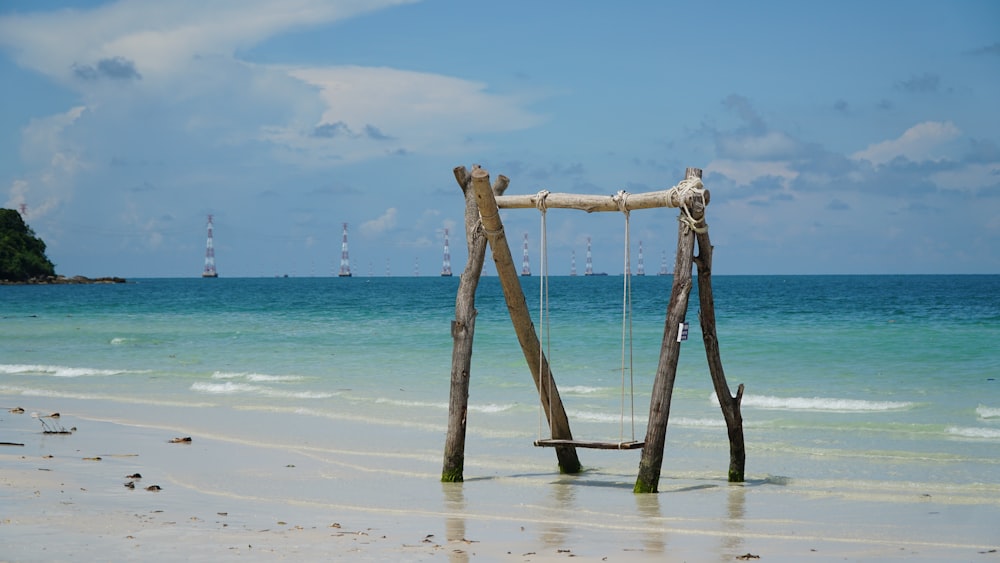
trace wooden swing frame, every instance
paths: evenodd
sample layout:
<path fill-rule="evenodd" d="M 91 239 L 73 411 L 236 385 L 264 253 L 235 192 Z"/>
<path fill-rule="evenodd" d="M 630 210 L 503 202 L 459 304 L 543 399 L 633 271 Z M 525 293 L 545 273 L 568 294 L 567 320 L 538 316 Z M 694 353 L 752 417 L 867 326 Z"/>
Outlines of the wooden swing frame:
<path fill-rule="evenodd" d="M 740 408 L 744 387 L 740 384 L 736 395 L 732 397 L 723 371 L 717 341 L 711 282 L 711 245 L 704 213 L 710 197 L 708 191 L 701 189 L 701 169 L 688 168 L 684 182 L 673 189 L 641 194 L 630 194 L 623 207 L 614 197 L 555 193 L 545 195 L 545 206 L 549 208 L 571 208 L 591 212 L 673 207 L 680 208 L 676 262 L 660 357 L 652 391 L 646 437 L 642 442 L 599 442 L 574 439 L 549 365 L 531 319 L 499 214 L 499 208 L 534 208 L 540 195 L 504 196 L 510 180 L 501 174 L 492 186 L 487 171 L 475 165 L 471 174 L 462 166 L 455 168 L 454 174 L 465 196 L 465 224 L 469 254 L 456 297 L 456 317 L 452 324 L 453 345 L 448 430 L 446 438 L 442 482 L 460 482 L 464 480 L 464 448 L 467 422 L 469 379 L 476 310 L 474 304 L 475 293 L 482 271 L 487 243 L 491 249 L 513 326 L 531 373 L 553 438 L 534 442 L 538 446 L 554 447 L 561 472 L 575 474 L 583 470 L 575 448 L 620 449 L 643 449 L 634 492 L 656 492 L 662 465 L 666 429 L 680 348 L 679 327 L 683 324 L 692 283 L 691 269 L 697 263 L 702 332 L 711 376 L 728 429 L 730 445 L 729 482 L 744 481 L 745 453 Z M 699 254 L 696 259 L 692 251 L 697 238 Z M 699 189 L 680 190 L 682 185 Z"/>

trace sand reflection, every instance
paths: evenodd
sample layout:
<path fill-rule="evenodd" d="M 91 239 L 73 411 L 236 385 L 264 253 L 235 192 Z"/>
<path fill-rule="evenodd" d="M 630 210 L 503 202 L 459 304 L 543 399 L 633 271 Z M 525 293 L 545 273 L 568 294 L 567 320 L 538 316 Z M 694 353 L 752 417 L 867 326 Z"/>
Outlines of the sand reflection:
<path fill-rule="evenodd" d="M 447 515 L 445 523 L 445 530 L 448 547 L 449 561 L 453 563 L 468 563 L 469 559 L 468 550 L 464 548 L 466 537 L 466 519 L 464 515 L 466 510 L 466 504 L 464 492 L 464 487 L 462 483 L 441 483 L 444 495 L 444 508 Z"/>

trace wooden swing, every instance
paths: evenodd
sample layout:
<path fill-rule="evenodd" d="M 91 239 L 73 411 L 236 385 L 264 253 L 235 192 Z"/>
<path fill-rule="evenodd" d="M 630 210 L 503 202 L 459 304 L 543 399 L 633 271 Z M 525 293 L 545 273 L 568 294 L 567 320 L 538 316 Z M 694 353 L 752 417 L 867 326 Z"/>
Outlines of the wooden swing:
<path fill-rule="evenodd" d="M 744 388 L 741 383 L 735 396 L 731 393 L 723 372 L 715 326 L 714 304 L 711 283 L 712 248 L 704 215 L 710 196 L 701 183 L 701 169 L 688 168 L 684 180 L 672 188 L 655 192 L 601 196 L 541 192 L 535 195 L 504 196 L 510 180 L 501 174 L 491 186 L 488 172 L 475 165 L 471 174 L 461 165 L 453 172 L 465 196 L 465 226 L 469 254 L 456 296 L 455 319 L 451 325 L 453 344 L 448 424 L 441 481 L 463 482 L 464 458 L 472 348 L 476 315 L 475 295 L 489 244 L 512 323 L 537 390 L 551 438 L 537 440 L 534 445 L 554 448 L 561 472 L 572 474 L 582 471 L 576 448 L 619 449 L 643 449 L 634 493 L 656 492 L 663 459 L 666 430 L 681 341 L 680 329 L 684 324 L 692 282 L 692 266 L 697 265 L 700 308 L 699 316 L 710 375 L 725 419 L 730 445 L 729 482 L 744 481 L 745 454 L 740 407 Z M 568 208 L 588 211 L 623 211 L 627 217 L 630 210 L 668 207 L 680 209 L 675 267 L 659 360 L 651 392 L 649 418 L 644 441 L 621 439 L 617 442 L 574 439 L 545 353 L 532 322 L 499 214 L 499 209 L 532 208 Z M 631 317 L 630 280 L 626 278 L 623 302 L 623 319 Z M 626 221 L 626 273 L 630 275 L 627 227 Z M 542 293 L 547 292 L 547 275 L 543 275 Z M 697 258 L 693 253 L 696 241 L 699 251 Z M 547 310 L 539 316 L 547 322 Z"/>
<path fill-rule="evenodd" d="M 622 312 L 621 381 L 621 407 L 619 437 L 619 441 L 598 441 L 573 439 L 541 438 L 541 414 L 543 410 L 540 404 L 539 438 L 534 441 L 535 446 L 544 447 L 569 446 L 594 449 L 621 450 L 642 449 L 644 442 L 635 440 L 634 389 L 632 372 L 631 288 L 630 239 L 630 216 L 627 206 L 628 192 L 620 191 L 614 196 L 625 217 L 625 239 Z M 541 273 L 539 293 L 539 322 L 543 334 L 545 353 L 551 359 L 550 346 L 551 340 L 549 327 L 548 290 L 547 214 L 546 200 L 550 192 L 546 190 L 537 193 L 536 204 L 541 216 L 540 257 Z M 624 431 L 625 407 L 626 371 L 628 372 L 631 433 L 630 439 L 626 440 Z M 550 390 L 547 394 L 550 399 L 554 395 Z M 553 426 L 550 419 L 549 423 L 550 433 Z M 553 410 L 550 405 L 549 414 Z M 552 378 L 547 380 L 551 384 Z M 539 361 L 541 367 L 541 354 Z"/>

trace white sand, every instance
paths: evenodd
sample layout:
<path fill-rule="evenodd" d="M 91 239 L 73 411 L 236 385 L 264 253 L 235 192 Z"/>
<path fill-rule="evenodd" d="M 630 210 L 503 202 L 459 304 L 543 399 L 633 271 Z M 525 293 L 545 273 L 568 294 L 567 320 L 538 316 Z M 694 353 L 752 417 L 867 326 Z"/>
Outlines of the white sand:
<path fill-rule="evenodd" d="M 45 435 L 30 414 L 0 413 L 0 440 L 25 444 L 0 448 L 0 561 L 138 560 L 218 561 L 235 558 L 259 560 L 534 561 L 733 561 L 749 553 L 765 561 L 1000 561 L 1000 498 L 995 487 L 985 486 L 981 495 L 924 484 L 854 484 L 848 489 L 798 478 L 788 483 L 751 476 L 747 484 L 729 485 L 723 480 L 672 475 L 666 466 L 658 495 L 636 495 L 630 492 L 634 475 L 593 470 L 576 477 L 558 475 L 551 450 L 511 459 L 509 452 L 484 452 L 470 435 L 464 484 L 440 484 L 442 437 L 415 430 L 412 435 L 387 435 L 386 429 L 347 422 L 295 428 L 302 418 L 272 413 L 118 405 L 57 399 L 58 404 L 22 404 L 26 410 L 61 410 L 60 426 L 78 429 L 70 435 Z M 585 452 L 580 457 L 599 467 L 603 455 L 628 455 L 637 463 L 638 453 Z M 191 443 L 169 443 L 170 438 L 191 436 Z M 25 402 L 25 397 L 0 397 L 5 402 Z"/>

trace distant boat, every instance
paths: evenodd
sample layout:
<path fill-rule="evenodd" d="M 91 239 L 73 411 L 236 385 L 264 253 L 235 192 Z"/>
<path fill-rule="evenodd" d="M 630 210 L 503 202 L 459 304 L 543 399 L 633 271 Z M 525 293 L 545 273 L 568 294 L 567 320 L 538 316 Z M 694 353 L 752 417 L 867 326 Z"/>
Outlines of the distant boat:
<path fill-rule="evenodd" d="M 352 274 L 349 272 L 342 272 L 338 274 L 338 277 L 352 277 Z"/>
<path fill-rule="evenodd" d="M 452 277 L 453 274 L 449 271 L 447 272 L 443 272 L 440 274 L 442 278 L 443 277 Z"/>
<path fill-rule="evenodd" d="M 213 271 L 209 272 L 207 271 L 203 273 L 201 277 L 206 278 L 217 278 L 218 276 L 219 275 L 215 272 Z"/>

